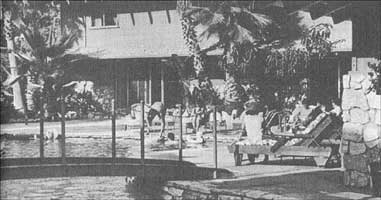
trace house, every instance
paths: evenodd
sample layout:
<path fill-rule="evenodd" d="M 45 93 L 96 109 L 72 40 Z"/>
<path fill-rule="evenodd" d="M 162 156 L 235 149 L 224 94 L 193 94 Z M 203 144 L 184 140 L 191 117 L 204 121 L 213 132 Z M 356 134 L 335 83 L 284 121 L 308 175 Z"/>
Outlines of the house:
<path fill-rule="evenodd" d="M 116 99 L 118 108 L 128 108 L 132 104 L 143 100 L 148 103 L 161 101 L 171 106 L 181 102 L 181 85 L 175 72 L 168 62 L 168 58 L 175 54 L 183 58 L 189 55 L 183 39 L 179 15 L 176 10 L 176 1 L 87 1 L 79 2 L 71 1 L 71 12 L 79 13 L 84 24 L 83 37 L 79 44 L 80 52 L 88 54 L 99 60 L 81 62 L 78 71 L 86 80 L 90 80 L 102 85 L 115 85 L 117 89 Z M 311 24 L 325 22 L 333 24 L 332 40 L 345 39 L 333 51 L 334 53 L 326 59 L 315 63 L 314 71 L 310 72 L 317 83 L 316 87 L 325 87 L 331 96 L 340 97 L 342 89 L 341 76 L 349 70 L 353 51 L 351 43 L 362 44 L 357 41 L 352 41 L 353 22 L 349 11 L 357 9 L 358 3 L 349 1 L 334 2 L 326 1 L 278 1 L 254 1 L 256 10 L 263 11 L 280 8 L 289 15 L 298 14 L 302 16 L 304 23 Z M 207 60 L 216 73 L 214 78 L 224 78 L 224 72 L 218 69 L 216 59 L 211 55 Z M 198 1 L 192 1 L 193 5 L 202 6 L 206 2 Z M 116 81 L 113 82 L 113 72 Z M 315 78 L 316 73 L 321 75 Z M 360 35 L 358 31 L 353 33 Z M 356 26 L 362 24 L 357 22 Z"/>
<path fill-rule="evenodd" d="M 180 21 L 176 8 L 176 1 L 100 1 L 72 2 L 71 8 L 77 8 L 71 12 L 81 13 L 81 19 L 83 23 L 82 37 L 79 43 L 76 53 L 87 54 L 96 60 L 85 60 L 78 63 L 74 73 L 80 74 L 83 80 L 93 81 L 98 85 L 116 86 L 117 96 L 116 94 L 117 107 L 121 109 L 128 109 L 133 104 L 143 100 L 149 104 L 158 101 L 165 102 L 169 107 L 182 102 L 182 86 L 175 71 L 168 60 L 174 54 L 183 59 L 189 55 L 187 48 L 183 39 Z M 211 65 L 216 66 L 217 60 L 210 57 L 207 62 Z M 224 73 L 216 68 L 217 73 L 213 73 L 219 78 L 223 78 Z"/>

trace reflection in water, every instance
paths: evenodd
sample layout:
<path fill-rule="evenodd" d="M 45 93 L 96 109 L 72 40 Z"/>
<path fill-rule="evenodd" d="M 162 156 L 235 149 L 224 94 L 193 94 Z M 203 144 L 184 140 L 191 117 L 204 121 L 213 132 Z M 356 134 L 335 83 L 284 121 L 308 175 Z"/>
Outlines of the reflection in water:
<path fill-rule="evenodd" d="M 66 157 L 112 157 L 111 139 L 103 138 L 66 138 Z M 39 139 L 33 140 L 9 140 L 3 139 L 0 144 L 2 153 L 1 157 L 8 158 L 38 157 L 39 157 L 39 147 L 40 143 Z M 116 157 L 125 157 L 140 156 L 140 141 L 132 139 L 119 139 L 116 140 Z M 161 151 L 178 149 L 178 141 L 167 141 L 164 143 L 159 143 L 154 140 L 147 140 L 145 145 L 148 152 L 153 151 Z M 44 153 L 45 157 L 61 157 L 61 144 L 59 140 L 49 140 L 44 142 Z M 208 147 L 208 144 L 184 144 L 182 148 L 204 148 Z"/>
<path fill-rule="evenodd" d="M 103 139 L 81 138 L 66 138 L 66 156 L 71 157 L 111 157 L 112 153 L 111 146 L 111 139 Z M 3 153 L 2 157 L 14 158 L 29 157 L 39 157 L 39 148 L 40 142 L 37 138 L 37 140 L 1 140 L 1 148 Z M 127 157 L 131 155 L 131 147 L 138 146 L 139 142 L 135 140 L 118 139 L 116 143 L 117 155 L 119 157 Z M 44 155 L 47 157 L 61 157 L 61 145 L 59 140 L 50 140 L 45 142 L 44 151 Z"/>
<path fill-rule="evenodd" d="M 160 199 L 158 195 L 153 196 L 146 193 L 126 187 L 125 177 L 65 177 L 63 178 L 27 179 L 13 180 L 7 180 L 1 181 L 1 199 Z M 112 157 L 111 139 L 101 138 L 66 138 L 66 156 L 71 157 Z M 2 154 L 1 157 L 8 158 L 39 157 L 39 148 L 40 142 L 38 139 L 34 140 L 10 140 L 2 139 L 0 145 Z M 139 157 L 140 149 L 140 140 L 118 138 L 116 141 L 116 150 L 117 157 Z M 152 138 L 146 140 L 146 152 L 155 151 L 161 151 L 178 149 L 178 141 L 167 141 L 163 143 L 158 142 Z M 61 145 L 59 140 L 50 140 L 44 142 L 44 153 L 45 157 L 61 157 Z M 184 144 L 182 148 L 205 148 L 209 144 L 192 144 L 188 145 Z M 146 190 L 152 192 L 150 188 Z"/>
<path fill-rule="evenodd" d="M 9 180 L 1 181 L 1 199 L 160 199 L 159 196 L 155 196 L 144 194 L 140 192 L 126 189 L 125 177 L 66 177 L 62 178 L 27 179 Z"/>

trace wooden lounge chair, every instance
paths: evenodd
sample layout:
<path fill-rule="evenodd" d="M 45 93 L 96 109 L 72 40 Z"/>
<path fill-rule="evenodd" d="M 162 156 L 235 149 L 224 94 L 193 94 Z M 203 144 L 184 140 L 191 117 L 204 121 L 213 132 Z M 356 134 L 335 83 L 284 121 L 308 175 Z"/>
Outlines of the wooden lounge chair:
<path fill-rule="evenodd" d="M 283 157 L 285 156 L 300 157 L 312 157 L 315 161 L 318 166 L 325 166 L 328 160 L 332 154 L 332 150 L 334 145 L 338 146 L 338 142 L 323 144 L 323 140 L 331 139 L 333 122 L 331 116 L 324 114 L 313 129 L 306 134 L 291 134 L 286 132 L 282 132 L 277 134 L 274 133 L 272 137 L 277 139 L 278 141 L 275 145 L 271 146 L 265 145 L 242 145 L 236 142 L 228 146 L 229 153 L 233 153 L 236 167 L 237 166 L 241 165 L 243 154 L 247 154 L 250 162 L 254 164 L 256 155 L 262 154 L 267 155 L 271 155 Z M 292 146 L 287 146 L 284 144 L 293 139 L 299 139 L 300 141 L 296 144 Z"/>

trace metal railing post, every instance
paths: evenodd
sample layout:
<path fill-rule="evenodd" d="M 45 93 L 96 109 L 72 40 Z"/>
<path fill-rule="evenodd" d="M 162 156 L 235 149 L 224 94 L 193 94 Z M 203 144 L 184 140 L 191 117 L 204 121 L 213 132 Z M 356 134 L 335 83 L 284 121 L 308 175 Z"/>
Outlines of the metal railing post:
<path fill-rule="evenodd" d="M 112 144 L 112 158 L 114 164 L 116 157 L 116 114 L 117 104 L 116 106 L 117 100 L 117 79 L 116 70 L 116 66 L 114 65 L 112 69 L 113 69 L 113 88 L 114 94 L 113 92 L 112 107 Z"/>
<path fill-rule="evenodd" d="M 65 142 L 66 144 L 65 124 L 65 102 L 64 95 L 61 95 L 61 139 L 61 153 L 62 163 L 66 163 L 66 149 Z"/>
<path fill-rule="evenodd" d="M 115 99 L 113 99 L 112 102 L 112 158 L 114 163 L 116 156 L 116 118 L 115 114 L 116 116 L 115 107 Z"/>
<path fill-rule="evenodd" d="M 145 138 L 144 133 L 145 123 L 144 116 L 145 112 L 144 110 L 145 106 L 144 101 L 139 102 L 141 103 L 141 125 L 140 136 L 141 152 L 141 164 L 144 165 L 144 161 L 145 157 L 144 152 L 145 154 L 144 149 L 144 136 Z"/>
<path fill-rule="evenodd" d="M 214 106 L 213 109 L 213 123 L 214 123 L 213 127 L 214 143 L 214 160 L 215 170 L 213 175 L 215 179 L 216 177 L 217 179 L 217 123 L 216 110 L 216 106 Z"/>
<path fill-rule="evenodd" d="M 43 94 L 41 94 L 40 101 L 40 132 L 40 157 L 41 163 L 44 157 L 44 99 Z"/>
<path fill-rule="evenodd" d="M 179 104 L 177 106 L 179 110 L 179 121 L 180 125 L 179 129 L 180 127 L 179 140 L 179 161 L 182 162 L 183 158 L 183 154 L 182 150 L 183 148 L 182 144 L 183 138 L 183 134 L 182 125 L 183 127 L 182 118 L 182 106 L 183 105 Z"/>

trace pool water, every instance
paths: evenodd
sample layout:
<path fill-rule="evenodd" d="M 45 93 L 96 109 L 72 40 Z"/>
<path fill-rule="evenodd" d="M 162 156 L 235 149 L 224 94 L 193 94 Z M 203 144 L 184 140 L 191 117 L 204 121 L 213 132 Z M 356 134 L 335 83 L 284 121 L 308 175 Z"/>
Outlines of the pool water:
<path fill-rule="evenodd" d="M 111 139 L 103 138 L 66 138 L 66 157 L 111 157 L 112 155 Z M 3 139 L 0 143 L 2 158 L 15 158 L 36 157 L 40 157 L 39 147 L 40 143 L 39 139 L 33 140 L 11 140 Z M 140 157 L 140 140 L 120 138 L 116 140 L 116 157 Z M 44 157 L 61 157 L 61 144 L 59 140 L 49 140 L 44 142 Z M 171 150 L 178 149 L 178 144 L 167 142 L 163 144 L 155 142 L 146 141 L 145 152 Z M 206 144 L 183 146 L 183 148 L 205 148 L 210 146 L 210 142 Z"/>
<path fill-rule="evenodd" d="M 126 177 L 65 177 L 63 178 L 54 178 L 32 179 L 6 180 L 1 182 L 1 199 L 36 199 L 40 200 L 47 199 L 111 199 L 160 199 L 160 194 L 145 194 L 136 190 L 134 191 L 126 187 L 125 178 Z"/>
<path fill-rule="evenodd" d="M 149 194 L 146 192 L 139 191 L 134 188 L 126 187 L 125 177 L 64 177 L 62 178 L 22 179 L 16 180 L 5 180 L 1 181 L 1 199 L 96 199 L 160 199 L 160 196 Z M 103 138 L 66 138 L 66 157 L 112 157 L 111 143 L 111 139 Z M 33 140 L 9 140 L 3 139 L 0 144 L 2 151 L 1 158 L 15 158 L 40 157 L 39 148 L 40 143 L 39 139 Z M 116 141 L 116 156 L 121 157 L 140 158 L 140 140 L 118 138 Z M 44 157 L 61 157 L 61 145 L 59 140 L 53 141 L 44 141 Z M 146 140 L 146 152 L 171 150 L 178 149 L 178 144 L 169 142 L 165 144 L 155 142 L 150 145 L 150 141 Z M 207 147 L 207 145 L 192 145 L 185 148 L 202 148 Z"/>

